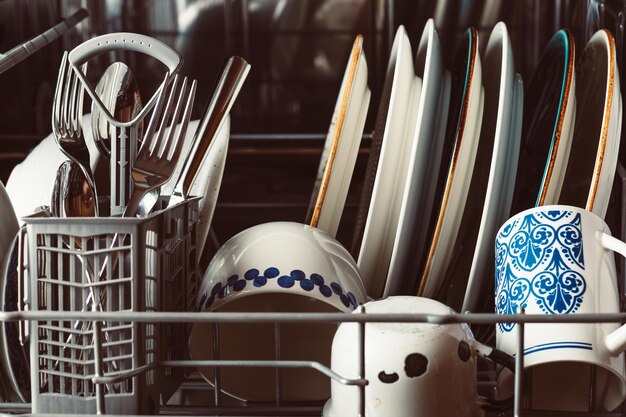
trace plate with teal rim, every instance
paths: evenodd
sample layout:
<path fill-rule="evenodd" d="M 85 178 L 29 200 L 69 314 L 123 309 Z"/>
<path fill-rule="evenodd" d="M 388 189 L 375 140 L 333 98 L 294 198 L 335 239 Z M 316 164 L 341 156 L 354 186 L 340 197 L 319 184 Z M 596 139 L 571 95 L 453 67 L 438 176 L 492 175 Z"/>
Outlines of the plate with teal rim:
<path fill-rule="evenodd" d="M 418 281 L 420 263 L 415 261 L 427 250 L 427 227 L 423 227 L 424 221 L 430 219 L 433 208 L 438 177 L 432 173 L 439 173 L 450 97 L 450 74 L 444 67 L 442 50 L 433 19 L 429 19 L 424 27 L 415 58 L 415 74 L 422 79 L 422 88 L 416 112 L 416 120 L 412 126 L 411 145 L 405 156 L 409 158 L 404 189 L 397 228 L 383 296 L 406 294 L 410 293 Z"/>
<path fill-rule="evenodd" d="M 358 259 L 359 268 L 368 296 L 378 299 L 382 294 L 392 253 L 399 218 L 404 186 L 407 177 L 408 161 L 407 155 L 410 149 L 412 136 L 411 127 L 416 119 L 417 109 L 422 89 L 422 80 L 415 75 L 411 46 L 406 30 L 401 25 L 397 30 L 390 56 L 385 83 L 375 125 L 372 155 L 368 163 L 367 172 L 362 193 L 361 210 L 367 205 L 367 212 L 360 211 L 361 221 L 366 217 L 363 228 L 360 244 Z"/>
<path fill-rule="evenodd" d="M 469 197 L 462 215 L 461 223 L 450 261 L 445 270 L 443 281 L 450 284 L 446 287 L 421 286 L 418 294 L 432 297 L 444 302 L 456 310 L 464 310 L 465 298 L 470 297 L 474 303 L 493 293 L 481 292 L 484 285 L 493 284 L 493 277 L 485 275 L 471 279 L 470 272 L 478 254 L 480 260 L 493 255 L 490 249 L 497 229 L 501 223 L 508 218 L 514 184 L 521 132 L 521 122 L 523 99 L 523 85 L 520 76 L 515 74 L 515 67 L 511 43 L 507 27 L 503 22 L 499 22 L 493 29 L 489 37 L 485 51 L 481 58 L 483 71 L 484 109 L 478 146 L 468 193 Z"/>
<path fill-rule="evenodd" d="M 483 113 L 484 95 L 482 75 L 482 66 L 478 50 L 479 39 L 477 30 L 472 27 L 467 30 L 458 46 L 455 60 L 451 73 L 451 89 L 450 102 L 442 160 L 435 198 L 434 214 L 430 222 L 427 240 L 430 245 L 421 275 L 421 281 L 428 286 L 438 287 L 448 285 L 440 279 L 451 259 L 452 252 L 459 228 L 462 215 L 468 196 L 468 191 L 475 160 Z"/>
<path fill-rule="evenodd" d="M 536 206 L 556 204 L 560 193 L 569 155 L 574 123 L 576 105 L 574 59 L 574 39 L 571 33 L 565 30 L 559 30 L 548 43 L 525 92 L 525 98 L 519 158 L 511 211 L 512 215 Z"/>
<path fill-rule="evenodd" d="M 622 120 L 622 102 L 616 56 L 615 42 L 611 33 L 603 29 L 593 35 L 577 60 L 575 69 L 576 75 L 576 118 L 568 163 L 558 204 L 571 205 L 584 208 L 604 218 L 607 210 L 617 164 Z"/>

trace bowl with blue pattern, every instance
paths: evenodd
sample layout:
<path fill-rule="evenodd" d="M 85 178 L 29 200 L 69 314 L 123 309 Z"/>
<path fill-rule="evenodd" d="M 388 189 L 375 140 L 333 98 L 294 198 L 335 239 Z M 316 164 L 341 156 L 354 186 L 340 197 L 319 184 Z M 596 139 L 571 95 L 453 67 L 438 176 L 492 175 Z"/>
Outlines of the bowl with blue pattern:
<path fill-rule="evenodd" d="M 259 312 L 296 313 L 349 313 L 368 300 L 355 260 L 336 239 L 319 229 L 295 222 L 274 222 L 254 226 L 233 237 L 222 246 L 211 261 L 203 277 L 197 300 L 198 311 L 243 312 L 252 316 Z M 247 323 L 226 323 L 218 325 L 219 358 L 223 360 L 274 360 L 278 357 L 283 360 L 316 361 L 329 367 L 332 339 L 337 327 L 336 323 Z M 294 368 L 268 368 L 223 367 L 219 371 L 222 392 L 232 397 L 246 401 L 274 401 L 278 392 L 284 401 L 315 401 L 327 399 L 330 394 L 330 382 L 327 377 L 312 369 Z M 215 359 L 216 327 L 214 323 L 195 323 L 192 327 L 189 344 L 190 358 L 200 360 Z M 215 377 L 214 368 L 199 368 L 203 377 L 212 384 Z"/>

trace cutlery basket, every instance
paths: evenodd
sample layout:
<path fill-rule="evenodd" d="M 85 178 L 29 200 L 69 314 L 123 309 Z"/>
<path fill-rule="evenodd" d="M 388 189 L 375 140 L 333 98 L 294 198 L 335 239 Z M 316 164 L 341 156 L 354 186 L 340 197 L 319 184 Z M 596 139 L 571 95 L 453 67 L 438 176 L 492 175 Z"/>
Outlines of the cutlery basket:
<path fill-rule="evenodd" d="M 193 306 L 199 280 L 196 227 L 198 216 L 198 199 L 192 199 L 143 218 L 27 218 L 25 275 L 25 305 L 32 311 L 46 311 L 51 313 L 51 320 L 30 321 L 30 344 L 32 413 L 95 414 L 97 397 L 104 400 L 108 414 L 143 414 L 156 412 L 160 403 L 166 401 L 176 390 L 185 377 L 184 369 L 159 366 L 160 361 L 186 359 L 188 323 L 147 323 L 116 321 L 95 322 L 57 319 L 65 312 L 95 311 L 112 312 L 157 312 L 190 311 Z M 100 393 L 91 379 L 95 376 L 120 376 L 121 381 L 104 385 Z M 135 374 L 128 373 L 147 366 L 149 370 Z M 97 355 L 93 346 L 98 342 L 102 348 Z"/>

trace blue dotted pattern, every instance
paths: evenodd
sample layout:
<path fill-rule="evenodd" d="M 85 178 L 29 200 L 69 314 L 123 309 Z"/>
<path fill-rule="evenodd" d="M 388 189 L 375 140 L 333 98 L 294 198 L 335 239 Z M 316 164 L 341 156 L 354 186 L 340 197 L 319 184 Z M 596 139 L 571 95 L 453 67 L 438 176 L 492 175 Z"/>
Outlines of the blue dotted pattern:
<path fill-rule="evenodd" d="M 211 290 L 204 293 L 200 297 L 198 309 L 208 308 L 214 303 L 216 298 L 220 299 L 231 292 L 241 292 L 248 284 L 258 288 L 264 287 L 271 280 L 275 279 L 280 287 L 287 289 L 294 287 L 297 283 L 306 292 L 319 291 L 325 298 L 338 297 L 342 304 L 347 308 L 352 307 L 353 309 L 357 307 L 357 301 L 355 295 L 349 291 L 345 292 L 339 283 L 335 282 L 326 282 L 324 278 L 319 274 L 313 272 L 308 278 L 302 270 L 293 270 L 286 274 L 281 274 L 278 268 L 273 267 L 269 267 L 262 272 L 257 269 L 250 269 L 243 274 L 243 278 L 236 275 L 232 275 L 223 283 L 219 282 L 215 284 Z"/>

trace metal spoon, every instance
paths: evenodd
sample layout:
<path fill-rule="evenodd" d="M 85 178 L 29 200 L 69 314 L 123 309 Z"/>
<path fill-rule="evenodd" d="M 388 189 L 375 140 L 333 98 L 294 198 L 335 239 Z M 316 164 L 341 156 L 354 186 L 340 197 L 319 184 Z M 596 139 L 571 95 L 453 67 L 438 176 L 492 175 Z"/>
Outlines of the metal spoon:
<path fill-rule="evenodd" d="M 132 120 L 142 109 L 142 102 L 138 86 L 132 70 L 125 64 L 121 62 L 115 62 L 108 67 L 101 77 L 95 89 L 102 102 L 110 112 L 117 120 L 126 121 Z M 98 105 L 93 102 L 91 110 L 92 114 L 91 119 L 93 139 L 100 153 L 108 158 L 111 156 L 111 138 L 116 138 L 116 128 L 110 124 L 104 116 Z"/>
<path fill-rule="evenodd" d="M 58 169 L 54 184 L 52 195 L 50 208 L 51 212 L 54 217 L 95 217 L 96 213 L 95 206 L 94 193 L 81 168 L 77 163 L 68 160 L 62 163 Z"/>
<path fill-rule="evenodd" d="M 132 139 L 110 123 L 97 103 L 92 100 L 92 136 L 98 150 L 103 155 L 110 160 L 109 164 L 108 175 L 103 175 L 101 189 L 110 189 L 110 215 L 122 214 L 131 191 L 130 168 L 130 163 L 134 160 L 139 144 L 129 143 Z M 115 62 L 106 69 L 98 83 L 95 90 L 105 107 L 117 121 L 124 122 L 130 121 L 139 114 L 142 108 L 142 102 L 139 88 L 132 70 L 125 63 Z M 143 121 L 139 121 L 137 128 L 137 140 L 141 140 L 143 133 Z"/>

